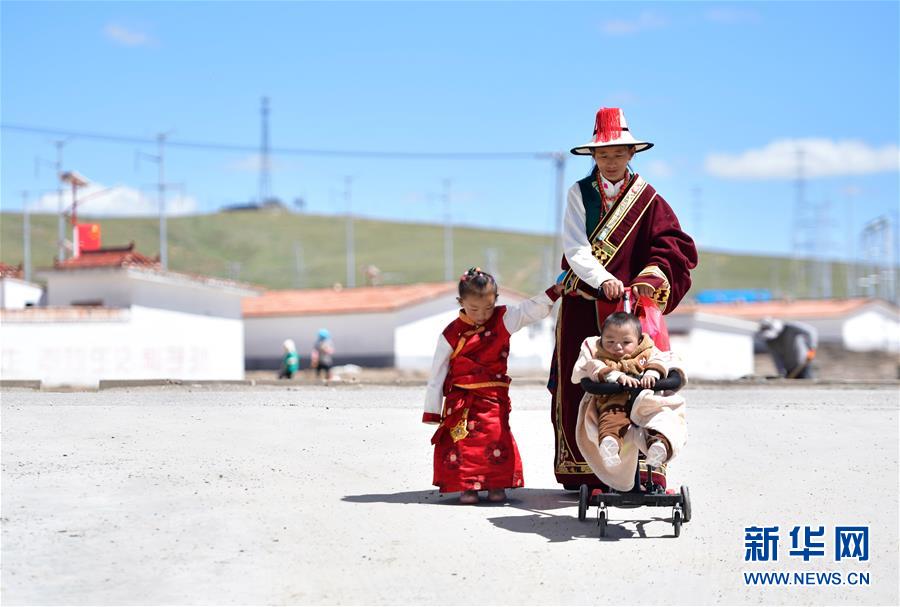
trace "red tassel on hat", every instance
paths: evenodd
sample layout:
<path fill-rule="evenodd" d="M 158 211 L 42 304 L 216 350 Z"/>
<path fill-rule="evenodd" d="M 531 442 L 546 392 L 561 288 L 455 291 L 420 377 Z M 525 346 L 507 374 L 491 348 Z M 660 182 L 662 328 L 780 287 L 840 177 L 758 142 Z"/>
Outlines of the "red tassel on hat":
<path fill-rule="evenodd" d="M 594 142 L 606 142 L 620 137 L 622 131 L 620 121 L 620 108 L 602 108 L 597 112 L 594 129 L 595 133 Z"/>

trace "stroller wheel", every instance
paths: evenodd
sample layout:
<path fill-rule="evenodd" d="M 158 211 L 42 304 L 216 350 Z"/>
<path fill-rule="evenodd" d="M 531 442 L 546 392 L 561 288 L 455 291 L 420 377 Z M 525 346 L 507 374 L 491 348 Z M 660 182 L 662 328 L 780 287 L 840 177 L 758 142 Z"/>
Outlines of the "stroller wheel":
<path fill-rule="evenodd" d="M 579 489 L 579 498 L 578 521 L 585 521 L 589 505 L 590 494 L 590 490 L 586 484 L 582 484 Z"/>
<path fill-rule="evenodd" d="M 683 522 L 690 522 L 691 518 L 691 509 L 690 496 L 689 491 L 687 486 L 681 485 L 681 494 L 683 501 L 682 505 L 683 515 Z"/>
<path fill-rule="evenodd" d="M 673 520 L 674 536 L 679 538 L 682 524 L 682 515 L 680 511 L 676 510 L 673 515 Z"/>
<path fill-rule="evenodd" d="M 598 514 L 598 519 L 599 533 L 600 537 L 605 537 L 607 528 L 607 515 L 605 510 L 601 509 Z"/>

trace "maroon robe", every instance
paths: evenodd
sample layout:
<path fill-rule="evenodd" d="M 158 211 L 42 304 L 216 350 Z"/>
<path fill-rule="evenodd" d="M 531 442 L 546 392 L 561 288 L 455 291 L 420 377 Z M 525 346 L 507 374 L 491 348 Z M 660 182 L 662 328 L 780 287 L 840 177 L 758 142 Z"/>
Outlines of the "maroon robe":
<path fill-rule="evenodd" d="M 672 312 L 691 286 L 690 272 L 697 264 L 697 253 L 693 240 L 683 232 L 673 210 L 654 189 L 635 173 L 623 187 L 624 192 L 613 206 L 604 214 L 595 174 L 578 182 L 586 210 L 586 232 L 595 256 L 611 274 L 628 286 L 647 283 L 654 288 L 654 298 L 664 313 Z M 552 396 L 551 415 L 555 438 L 554 470 L 558 482 L 570 489 L 577 489 L 581 483 L 598 486 L 598 481 L 578 449 L 575 438 L 577 415 L 583 392 L 580 385 L 571 383 L 572 372 L 583 339 L 600 334 L 600 327 L 610 313 L 615 311 L 617 303 L 606 300 L 600 291 L 580 281 L 563 257 L 563 270 L 569 270 L 564 283 L 567 296 L 563 297 L 557 321 L 556 342 L 548 386 Z M 664 475 L 655 480 L 664 486 Z M 595 299 L 586 299 L 578 291 Z"/>
<path fill-rule="evenodd" d="M 443 331 L 443 335 L 453 350 L 444 384 L 444 408 L 439 426 L 432 439 L 434 446 L 434 484 L 443 492 L 513 488 L 523 486 L 522 462 L 509 425 L 510 403 L 508 395 L 509 378 L 507 374 L 510 335 L 503 321 L 507 307 L 498 305 L 489 321 L 477 328 L 463 313 Z"/>

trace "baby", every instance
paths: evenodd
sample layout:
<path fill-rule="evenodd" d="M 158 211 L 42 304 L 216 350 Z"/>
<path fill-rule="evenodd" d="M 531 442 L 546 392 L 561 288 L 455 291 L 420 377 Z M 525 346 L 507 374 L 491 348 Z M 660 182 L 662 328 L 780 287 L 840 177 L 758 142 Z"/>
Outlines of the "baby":
<path fill-rule="evenodd" d="M 632 475 L 638 457 L 635 446 L 646 453 L 648 466 L 658 467 L 673 456 L 673 446 L 679 451 L 685 437 L 683 401 L 680 396 L 655 397 L 648 390 L 635 398 L 634 411 L 629 404 L 630 392 L 607 395 L 586 394 L 582 402 L 576 435 L 579 447 L 597 476 L 610 485 L 623 490 L 631 487 L 616 487 L 615 478 L 621 478 L 623 483 L 628 484 L 628 474 Z M 673 362 L 670 353 L 660 351 L 649 336 L 643 334 L 639 319 L 631 314 L 619 312 L 609 316 L 604 323 L 599 337 L 588 337 L 582 344 L 580 353 L 573 369 L 572 382 L 578 384 L 583 377 L 596 381 L 617 382 L 629 387 L 644 387 L 651 391 L 658 379 L 666 376 Z M 624 467 L 621 454 L 627 451 L 630 465 Z M 600 456 L 603 466 L 594 466 L 592 455 Z M 598 467 L 613 473 L 609 479 L 598 471 Z"/>

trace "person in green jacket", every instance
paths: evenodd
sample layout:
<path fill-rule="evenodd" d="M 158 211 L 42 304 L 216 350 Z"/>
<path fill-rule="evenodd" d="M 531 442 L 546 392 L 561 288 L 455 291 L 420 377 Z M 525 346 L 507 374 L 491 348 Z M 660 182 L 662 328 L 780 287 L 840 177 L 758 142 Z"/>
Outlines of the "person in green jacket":
<path fill-rule="evenodd" d="M 279 372 L 279 379 L 286 378 L 290 380 L 299 369 L 299 358 L 294 341 L 291 339 L 285 339 L 283 343 L 284 354 L 282 360 L 281 368 Z"/>

